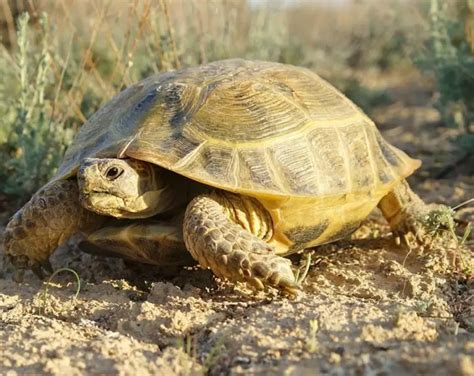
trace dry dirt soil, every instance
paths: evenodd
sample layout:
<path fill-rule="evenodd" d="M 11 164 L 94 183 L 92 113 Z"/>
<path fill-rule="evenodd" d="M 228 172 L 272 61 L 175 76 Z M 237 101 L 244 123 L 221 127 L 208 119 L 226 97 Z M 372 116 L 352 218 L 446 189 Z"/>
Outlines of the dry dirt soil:
<path fill-rule="evenodd" d="M 413 247 L 410 251 L 394 242 L 387 226 L 378 213 L 374 213 L 351 238 L 315 250 L 302 296 L 292 301 L 271 292 L 254 294 L 243 286 L 233 286 L 214 279 L 210 272 L 195 268 L 162 270 L 126 265 L 122 261 L 83 254 L 71 242 L 57 251 L 52 260 L 54 268 L 70 267 L 80 275 L 82 286 L 79 296 L 74 300 L 76 285 L 70 273 L 60 274 L 44 296 L 44 285 L 31 274 L 20 284 L 13 281 L 11 268 L 2 261 L 0 265 L 0 375 L 33 374 L 63 375 L 100 374 L 125 375 L 170 374 L 190 375 L 199 374 L 376 375 L 393 374 L 474 375 L 474 283 L 460 271 L 473 261 L 471 248 L 456 250 L 452 242 L 438 243 L 429 248 Z M 458 131 L 443 127 L 438 114 L 430 104 L 432 100 L 430 90 L 416 84 L 423 78 L 410 76 L 402 80 L 385 76 L 384 80 L 374 79 L 368 83 L 374 87 L 388 87 L 393 100 L 372 114 L 387 139 L 424 161 L 424 167 L 410 180 L 416 191 L 427 201 L 455 205 L 474 196 L 473 160 L 457 164 L 457 149 L 448 141 Z M 456 214 L 464 221 L 474 220 L 474 209 L 466 207 Z M 296 256 L 293 263 L 298 267 L 299 261 Z"/>

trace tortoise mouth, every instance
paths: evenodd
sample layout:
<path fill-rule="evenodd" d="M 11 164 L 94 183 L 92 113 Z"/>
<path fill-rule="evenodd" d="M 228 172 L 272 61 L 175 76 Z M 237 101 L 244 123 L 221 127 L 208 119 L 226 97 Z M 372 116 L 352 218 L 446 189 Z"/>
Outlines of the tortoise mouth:
<path fill-rule="evenodd" d="M 123 200 L 119 197 L 113 195 L 109 192 L 99 191 L 82 192 L 80 195 L 79 200 L 82 206 L 85 208 L 100 214 L 106 214 L 110 215 L 111 211 L 112 211 L 119 206 L 123 205 Z"/>
<path fill-rule="evenodd" d="M 86 192 L 81 193 L 79 199 L 82 206 L 86 209 L 101 215 L 118 218 L 130 218 L 134 215 L 132 202 L 130 202 L 125 198 L 113 195 L 110 192 L 96 191 Z"/>
<path fill-rule="evenodd" d="M 111 197 L 110 193 L 102 191 L 98 191 L 92 190 L 93 191 L 82 192 L 80 195 L 79 199 L 81 203 L 83 203 L 92 202 L 93 198 L 102 198 Z"/>

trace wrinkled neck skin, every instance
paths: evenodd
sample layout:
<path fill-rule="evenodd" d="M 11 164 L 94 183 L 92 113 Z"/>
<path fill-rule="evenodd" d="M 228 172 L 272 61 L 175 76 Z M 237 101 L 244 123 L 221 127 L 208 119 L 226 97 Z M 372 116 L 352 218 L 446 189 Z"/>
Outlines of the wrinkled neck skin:
<path fill-rule="evenodd" d="M 191 201 L 194 198 L 199 195 L 213 191 L 213 188 L 172 172 L 166 171 L 168 174 L 167 178 L 170 188 L 174 193 L 173 205 L 167 212 L 163 213 L 162 217 L 183 216 L 187 206 Z"/>
<path fill-rule="evenodd" d="M 161 169 L 161 173 L 164 175 L 166 183 L 165 189 L 160 194 L 159 201 L 163 203 L 159 211 L 154 214 L 160 217 L 164 218 L 173 217 L 182 213 L 183 213 L 188 203 L 197 195 L 208 188 L 178 174 L 165 170 Z"/>
<path fill-rule="evenodd" d="M 183 215 L 189 202 L 195 197 L 204 193 L 207 193 L 213 190 L 212 188 L 170 171 L 155 166 L 161 178 L 162 184 L 160 189 L 153 191 L 149 191 L 137 200 L 137 203 L 143 203 L 143 207 L 151 206 L 146 212 L 145 210 L 141 213 L 151 213 L 145 217 L 156 216 L 165 219 Z M 126 218 L 146 218 L 144 217 L 132 217 L 130 216 Z"/>

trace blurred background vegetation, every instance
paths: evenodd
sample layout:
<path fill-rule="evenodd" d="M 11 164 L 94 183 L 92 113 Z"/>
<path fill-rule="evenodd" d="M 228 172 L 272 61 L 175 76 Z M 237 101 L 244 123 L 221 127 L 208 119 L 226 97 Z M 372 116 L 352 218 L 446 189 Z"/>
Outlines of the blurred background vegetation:
<path fill-rule="evenodd" d="M 377 0 L 300 1 L 292 0 L 137 0 L 124 1 L 105 0 L 0 0 L 0 157 L 2 161 L 0 172 L 0 198 L 11 208 L 23 202 L 53 175 L 66 147 L 85 120 L 117 92 L 128 85 L 154 73 L 231 57 L 269 60 L 305 66 L 314 70 L 334 84 L 370 114 L 379 106 L 393 102 L 392 94 L 381 82 L 396 80 L 425 82 L 432 86 L 426 101 L 440 112 L 443 125 L 457 130 L 447 142 L 454 141 L 459 154 L 457 161 L 469 158 L 474 148 L 474 0 L 443 1 L 439 0 L 394 0 L 381 2 Z"/>

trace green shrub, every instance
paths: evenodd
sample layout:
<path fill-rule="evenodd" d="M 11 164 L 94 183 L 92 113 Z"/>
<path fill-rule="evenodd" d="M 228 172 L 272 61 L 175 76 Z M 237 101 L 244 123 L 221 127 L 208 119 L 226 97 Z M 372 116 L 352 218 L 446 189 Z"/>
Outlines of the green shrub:
<path fill-rule="evenodd" d="M 17 37 L 18 49 L 16 55 L 11 55 L 4 48 L 0 57 L 0 73 L 5 79 L 0 89 L 0 116 L 2 120 L 1 133 L 2 142 L 0 152 L 3 167 L 0 171 L 1 191 L 19 200 L 23 200 L 49 179 L 54 172 L 72 135 L 71 130 L 64 127 L 64 123 L 53 118 L 56 102 L 54 98 L 57 92 L 57 87 L 52 72 L 52 58 L 49 52 L 49 44 L 48 21 L 45 15 L 40 18 L 40 31 L 33 36 L 28 27 L 29 15 L 26 13 L 18 18 L 18 32 Z"/>
<path fill-rule="evenodd" d="M 430 7 L 430 36 L 426 45 L 426 51 L 419 60 L 420 67 L 434 75 L 439 93 L 439 98 L 437 102 L 437 106 L 446 122 L 459 128 L 462 134 L 458 139 L 458 145 L 470 153 L 474 153 L 474 135 L 470 134 L 474 125 L 474 40 L 468 40 L 469 27 L 466 23 L 474 12 L 474 0 L 469 0 L 457 3 L 457 9 L 451 4 L 435 0 L 431 0 Z"/>

